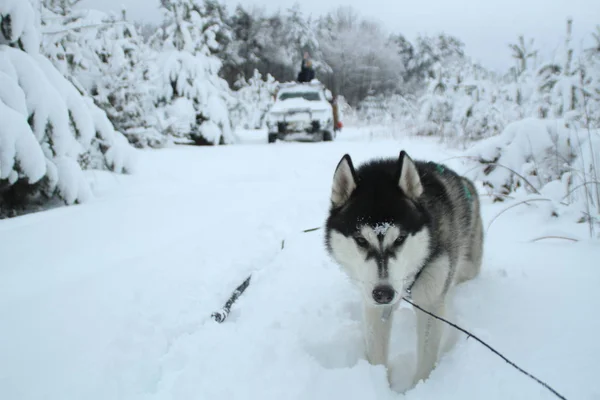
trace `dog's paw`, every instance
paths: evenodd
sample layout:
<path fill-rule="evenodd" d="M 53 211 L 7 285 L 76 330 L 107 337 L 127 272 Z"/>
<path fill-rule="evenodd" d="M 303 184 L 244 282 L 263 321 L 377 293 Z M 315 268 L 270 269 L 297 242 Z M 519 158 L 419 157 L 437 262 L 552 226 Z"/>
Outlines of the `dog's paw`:
<path fill-rule="evenodd" d="M 397 356 L 389 363 L 388 372 L 388 381 L 390 385 L 390 389 L 400 394 L 402 394 L 414 387 L 413 383 L 414 369 L 414 355 L 409 353 L 410 354 L 401 354 Z"/>
<path fill-rule="evenodd" d="M 420 382 L 424 382 L 429 378 L 431 371 L 430 371 L 426 373 L 417 373 L 413 376 L 412 383 L 412 387 L 416 387 Z"/>

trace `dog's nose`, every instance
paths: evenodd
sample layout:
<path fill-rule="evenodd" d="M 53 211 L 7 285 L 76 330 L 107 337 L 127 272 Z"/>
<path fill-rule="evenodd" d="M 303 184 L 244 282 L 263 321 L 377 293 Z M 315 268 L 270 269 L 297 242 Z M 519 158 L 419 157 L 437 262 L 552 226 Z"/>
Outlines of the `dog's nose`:
<path fill-rule="evenodd" d="M 373 299 L 379 304 L 389 304 L 394 299 L 395 293 L 394 289 L 390 286 L 379 286 L 374 289 L 372 293 Z"/>

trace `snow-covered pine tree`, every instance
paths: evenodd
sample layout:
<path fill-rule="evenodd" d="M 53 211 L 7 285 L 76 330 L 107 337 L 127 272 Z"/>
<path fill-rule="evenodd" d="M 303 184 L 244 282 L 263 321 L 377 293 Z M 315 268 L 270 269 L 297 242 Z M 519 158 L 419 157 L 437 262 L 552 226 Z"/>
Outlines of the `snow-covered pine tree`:
<path fill-rule="evenodd" d="M 564 44 L 555 59 L 543 64 L 537 71 L 533 84 L 534 88 L 531 98 L 532 114 L 537 112 L 537 116 L 544 118 L 566 118 L 582 120 L 583 102 L 582 93 L 580 85 L 580 71 L 581 67 L 575 58 L 571 42 L 572 19 L 567 22 L 567 30 Z"/>
<path fill-rule="evenodd" d="M 202 0 L 204 21 L 204 30 L 210 29 L 214 37 L 215 44 L 210 47 L 211 54 L 218 56 L 222 60 L 228 56 L 229 46 L 233 39 L 233 31 L 230 25 L 226 7 L 224 3 L 221 3 L 217 0 Z"/>
<path fill-rule="evenodd" d="M 262 14 L 255 10 L 248 10 L 238 4 L 232 16 L 227 20 L 232 33 L 232 40 L 228 45 L 227 51 L 223 58 L 223 64 L 222 75 L 233 87 L 241 75 L 247 79 L 251 77 L 255 69 L 259 69 L 259 65 L 266 55 L 264 50 L 264 46 L 261 40 L 261 32 L 270 28 L 267 24 L 263 24 L 263 18 Z"/>
<path fill-rule="evenodd" d="M 45 31 L 43 47 L 45 53 L 53 63 L 80 91 L 92 97 L 97 105 L 106 112 L 115 129 L 122 133 L 137 147 L 158 147 L 166 144 L 166 136 L 156 130 L 156 111 L 153 102 L 152 79 L 157 72 L 150 72 L 154 65 L 153 54 L 148 46 L 143 41 L 134 25 L 126 19 L 125 10 L 118 16 L 97 11 L 83 10 L 73 10 L 69 4 L 74 0 L 44 0 L 44 4 L 42 21 Z"/>
<path fill-rule="evenodd" d="M 464 77 L 464 70 L 468 63 L 462 51 L 462 43 L 451 37 L 441 35 L 434 37 L 418 36 L 416 50 L 407 67 L 414 76 L 420 76 L 425 86 L 424 92 L 418 101 L 419 110 L 418 121 L 415 133 L 422 135 L 433 135 L 454 138 L 462 134 L 461 128 L 462 116 L 466 114 L 468 105 L 471 101 L 470 93 L 460 90 Z M 458 113 L 454 110 L 457 105 Z M 464 95 L 461 102 L 461 94 Z"/>
<path fill-rule="evenodd" d="M 511 55 L 517 64 L 516 69 L 517 74 L 522 74 L 530 68 L 529 60 L 537 58 L 537 50 L 534 49 L 534 40 L 532 39 L 526 42 L 523 35 L 518 36 L 518 42 L 516 43 L 509 44 L 512 53 Z"/>
<path fill-rule="evenodd" d="M 123 136 L 114 131 L 106 115 L 94 105 L 90 98 L 82 96 L 73 85 L 66 80 L 47 58 L 40 54 L 40 19 L 30 1 L 12 0 L 0 0 L 0 121 L 0 206 L 2 215 L 13 215 L 32 204 L 45 205 L 57 197 L 68 204 L 84 201 L 93 195 L 82 169 L 91 168 L 108 169 L 117 172 L 129 172 L 132 168 L 131 148 Z"/>
<path fill-rule="evenodd" d="M 193 140 L 196 144 L 219 144 L 230 143 L 234 141 L 228 107 L 232 100 L 228 83 L 218 76 L 221 65 L 221 61 L 210 53 L 221 46 L 216 39 L 219 26 L 214 22 L 208 23 L 204 5 L 194 0 L 161 0 L 161 7 L 165 16 L 164 26 L 153 39 L 153 43 L 161 43 L 158 61 L 158 69 L 161 73 L 156 103 L 160 106 L 159 121 L 161 129 L 174 137 Z"/>
<path fill-rule="evenodd" d="M 453 112 L 452 118 L 458 130 L 458 135 L 463 142 L 476 140 L 500 134 L 507 123 L 513 120 L 513 116 L 507 103 L 501 95 L 500 90 L 501 84 L 499 78 L 478 64 L 469 61 L 465 61 L 458 72 L 458 86 L 454 97 Z"/>
<path fill-rule="evenodd" d="M 154 105 L 155 78 L 158 74 L 154 67 L 155 55 L 143 41 L 133 24 L 126 19 L 125 10 L 121 19 L 108 15 L 105 23 L 98 28 L 95 39 L 88 42 L 88 46 L 93 48 L 98 60 L 98 74 L 94 79 L 89 81 L 89 91 L 97 105 L 105 111 L 116 129 L 127 137 L 129 141 L 137 147 L 163 147 L 167 142 L 167 136 L 158 131 L 157 125 L 156 109 Z"/>
<path fill-rule="evenodd" d="M 258 70 L 254 69 L 254 75 L 247 81 L 242 75 L 235 84 L 235 104 L 232 105 L 231 111 L 233 126 L 237 128 L 240 127 L 246 129 L 259 129 L 264 127 L 264 118 L 268 110 L 274 101 L 273 97 L 277 89 L 278 83 L 270 74 L 264 79 Z"/>
<path fill-rule="evenodd" d="M 415 95 L 420 95 L 427 85 L 427 80 L 435 75 L 435 71 L 446 66 L 452 67 L 457 63 L 463 62 L 465 58 L 464 49 L 464 43 L 457 38 L 444 34 L 432 36 L 427 36 L 419 35 L 416 39 L 414 46 L 410 46 L 402 40 L 396 40 L 396 44 L 402 59 L 405 64 L 404 82 L 412 87 Z"/>
<path fill-rule="evenodd" d="M 96 11 L 84 10 L 73 10 L 72 6 L 79 0 L 39 0 L 38 6 L 40 11 L 41 27 L 41 51 L 54 65 L 62 75 L 75 85 L 81 91 L 85 90 L 79 79 L 85 79 L 85 75 L 96 72 L 98 63 L 97 57 L 93 50 L 86 45 L 86 38 L 93 40 L 98 28 L 103 22 L 104 14 Z"/>
<path fill-rule="evenodd" d="M 452 118 L 453 114 L 454 96 L 455 88 L 450 75 L 439 66 L 438 69 L 428 81 L 427 88 L 424 95 L 419 100 L 419 105 L 418 124 L 415 133 L 419 135 L 447 137 L 446 136 L 456 137 L 457 133 L 455 123 Z"/>
<path fill-rule="evenodd" d="M 314 24 L 310 17 L 305 17 L 298 3 L 287 10 L 282 19 L 283 23 L 283 34 L 281 38 L 281 46 L 277 54 L 280 58 L 275 60 L 283 64 L 288 66 L 294 71 L 299 70 L 303 56 L 305 51 L 309 53 L 315 70 L 317 74 L 317 79 L 320 72 L 330 71 L 328 65 L 322 62 L 322 56 Z"/>

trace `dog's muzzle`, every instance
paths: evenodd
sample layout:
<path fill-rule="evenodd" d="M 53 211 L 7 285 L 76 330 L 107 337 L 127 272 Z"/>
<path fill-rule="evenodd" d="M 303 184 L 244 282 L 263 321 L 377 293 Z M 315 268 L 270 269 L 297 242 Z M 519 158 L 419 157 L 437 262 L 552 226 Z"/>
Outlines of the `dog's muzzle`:
<path fill-rule="evenodd" d="M 377 286 L 372 292 L 372 296 L 375 302 L 378 304 L 384 305 L 389 304 L 393 301 L 396 294 L 395 290 L 391 286 L 387 285 Z"/>

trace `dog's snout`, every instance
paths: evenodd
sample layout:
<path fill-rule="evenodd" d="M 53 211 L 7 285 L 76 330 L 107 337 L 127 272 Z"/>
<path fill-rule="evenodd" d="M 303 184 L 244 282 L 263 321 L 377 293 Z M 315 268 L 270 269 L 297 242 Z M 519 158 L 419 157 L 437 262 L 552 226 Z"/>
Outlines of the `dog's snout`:
<path fill-rule="evenodd" d="M 390 286 L 379 286 L 374 289 L 372 293 L 373 299 L 379 304 L 387 304 L 391 303 L 394 298 L 395 294 L 394 289 Z"/>

